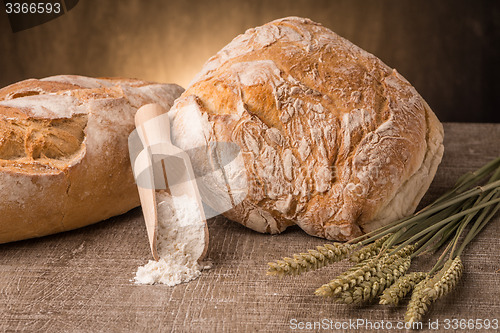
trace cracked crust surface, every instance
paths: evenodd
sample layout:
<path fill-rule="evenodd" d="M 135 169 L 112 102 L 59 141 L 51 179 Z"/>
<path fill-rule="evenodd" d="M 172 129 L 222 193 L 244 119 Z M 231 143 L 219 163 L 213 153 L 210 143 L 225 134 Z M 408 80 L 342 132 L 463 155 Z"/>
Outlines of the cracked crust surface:
<path fill-rule="evenodd" d="M 112 78 L 98 79 L 80 76 L 60 75 L 37 80 L 33 79 L 25 80 L 0 89 L 0 243 L 41 236 L 84 226 L 125 212 L 139 205 L 139 200 L 130 165 L 127 142 L 129 133 L 134 129 L 134 116 L 137 109 L 146 103 L 158 103 L 168 109 L 184 89 L 176 85 L 160 84 L 130 79 Z"/>
<path fill-rule="evenodd" d="M 192 156 L 194 168 L 220 170 L 224 173 L 214 178 L 214 187 L 229 189 L 230 196 L 245 194 L 244 200 L 225 213 L 227 217 L 259 232 L 279 233 L 291 224 L 297 224 L 309 234 L 334 240 L 347 240 L 413 211 L 430 184 L 443 154 L 443 128 L 435 115 L 415 89 L 402 76 L 375 57 L 319 24 L 303 18 L 289 17 L 254 28 L 237 37 L 207 62 L 171 110 L 173 141 L 184 149 L 214 141 L 235 142 L 241 147 L 241 158 L 229 168 L 211 165 Z M 197 120 L 200 125 L 199 134 L 187 137 L 183 133 Z"/>

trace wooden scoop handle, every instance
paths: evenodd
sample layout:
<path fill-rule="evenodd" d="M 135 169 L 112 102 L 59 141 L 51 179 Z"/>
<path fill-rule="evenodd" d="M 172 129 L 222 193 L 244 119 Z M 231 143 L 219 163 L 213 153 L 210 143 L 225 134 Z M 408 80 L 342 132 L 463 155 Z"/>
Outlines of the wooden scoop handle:
<path fill-rule="evenodd" d="M 170 126 L 168 122 L 168 118 L 165 116 L 166 122 L 160 121 L 147 122 L 150 120 L 163 114 L 167 111 L 158 104 L 148 104 L 141 107 L 137 112 L 135 116 L 135 122 L 139 136 L 145 148 L 147 149 L 156 142 L 170 142 Z M 156 236 L 158 231 L 157 210 L 157 204 L 156 200 L 155 189 L 145 188 L 138 186 L 139 193 L 144 217 L 149 241 L 152 255 L 155 260 L 159 260 L 157 249 L 157 241 Z"/>
<path fill-rule="evenodd" d="M 150 120 L 166 113 L 166 110 L 158 104 L 148 104 L 141 107 L 135 115 L 135 124 L 138 130 L 141 139 L 146 147 L 162 142 L 163 143 L 171 143 L 170 134 L 170 125 L 168 116 L 162 117 L 162 121 L 148 122 Z"/>

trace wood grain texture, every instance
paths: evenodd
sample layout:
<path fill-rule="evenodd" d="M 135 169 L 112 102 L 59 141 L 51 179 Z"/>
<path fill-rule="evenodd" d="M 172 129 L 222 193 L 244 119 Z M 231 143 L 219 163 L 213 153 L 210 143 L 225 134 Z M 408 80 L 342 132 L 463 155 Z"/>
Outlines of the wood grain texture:
<path fill-rule="evenodd" d="M 315 288 L 328 281 L 348 266 L 345 262 L 300 276 L 281 279 L 266 276 L 266 262 L 322 244 L 324 240 L 308 236 L 296 226 L 282 234 L 274 236 L 259 234 L 221 217 L 209 220 L 210 240 L 208 256 L 214 263 L 213 268 L 191 283 L 170 287 L 161 285 L 139 286 L 131 282 L 136 269 L 150 257 L 146 232 L 140 208 L 128 213 L 90 227 L 42 238 L 0 245 L 0 331 L 96 332 L 187 331 L 199 332 L 250 331 L 276 332 L 290 330 L 290 320 L 294 318 L 300 321 L 319 321 L 325 318 L 340 322 L 358 318 L 374 321 L 397 321 L 403 319 L 405 304 L 392 309 L 379 305 L 356 307 L 339 305 L 313 295 Z M 492 222 L 469 246 L 463 256 L 466 271 L 456 290 L 433 305 L 431 315 L 425 319 L 491 319 L 500 317 L 500 217 L 498 213 Z M 500 154 L 500 124 L 461 124 L 445 124 L 445 156 L 434 181 L 422 204 L 428 202 L 450 187 L 459 175 L 476 168 Z M 430 261 L 424 258 L 411 265 L 413 270 L 430 268 Z"/>

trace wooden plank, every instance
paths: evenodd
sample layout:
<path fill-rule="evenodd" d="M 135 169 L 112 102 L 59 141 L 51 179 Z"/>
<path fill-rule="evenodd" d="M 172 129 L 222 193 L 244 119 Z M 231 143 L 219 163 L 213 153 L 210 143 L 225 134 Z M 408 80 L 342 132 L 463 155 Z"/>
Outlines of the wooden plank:
<path fill-rule="evenodd" d="M 404 317 L 405 305 L 390 309 L 379 305 L 356 307 L 339 305 L 313 295 L 315 288 L 328 281 L 348 265 L 342 263 L 296 277 L 278 279 L 265 276 L 266 262 L 322 244 L 324 240 L 308 236 L 295 226 L 280 235 L 272 236 L 259 234 L 221 217 L 209 220 L 210 242 L 208 256 L 215 266 L 193 282 L 172 287 L 162 286 L 138 286 L 131 282 L 136 268 L 151 256 L 140 208 L 129 213 L 89 227 L 43 238 L 0 245 L 0 331 L 118 331 L 123 332 L 154 331 L 263 331 L 290 330 L 290 320 L 307 321 L 319 321 L 323 319 L 342 321 L 361 319 L 396 323 Z M 500 312 L 500 238 L 500 216 L 498 216 L 468 248 L 463 258 L 466 270 L 457 290 L 435 304 L 429 318 L 443 323 L 444 319 L 497 319 Z M 423 201 L 427 202 L 449 188 L 460 174 L 475 169 L 500 154 L 500 124 L 453 124 L 445 124 L 445 156 L 430 190 Z M 430 269 L 430 260 L 415 261 L 412 270 Z"/>

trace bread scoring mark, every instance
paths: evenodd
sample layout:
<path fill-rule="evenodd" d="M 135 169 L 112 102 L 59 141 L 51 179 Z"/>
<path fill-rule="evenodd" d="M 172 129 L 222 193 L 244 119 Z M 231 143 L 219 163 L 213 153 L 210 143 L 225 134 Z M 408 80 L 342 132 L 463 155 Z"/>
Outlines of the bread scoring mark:
<path fill-rule="evenodd" d="M 10 100 L 24 97 L 29 96 L 33 96 L 43 94 L 53 93 L 66 90 L 74 89 L 78 89 L 79 87 L 71 83 L 48 82 L 40 80 L 32 79 L 22 81 L 18 82 L 0 89 L 0 101 Z"/>
<path fill-rule="evenodd" d="M 78 114 L 70 118 L 48 119 L 24 119 L 0 118 L 0 167 L 22 168 L 36 172 L 46 170 L 52 172 L 56 169 L 63 169 L 67 163 L 77 156 L 84 147 L 85 131 L 87 124 L 88 116 L 85 114 Z"/>
<path fill-rule="evenodd" d="M 39 95 L 40 93 L 40 91 L 34 90 L 27 90 L 29 91 L 25 91 L 18 93 L 16 93 L 12 95 L 11 96 L 12 99 L 19 98 L 27 96 Z"/>

